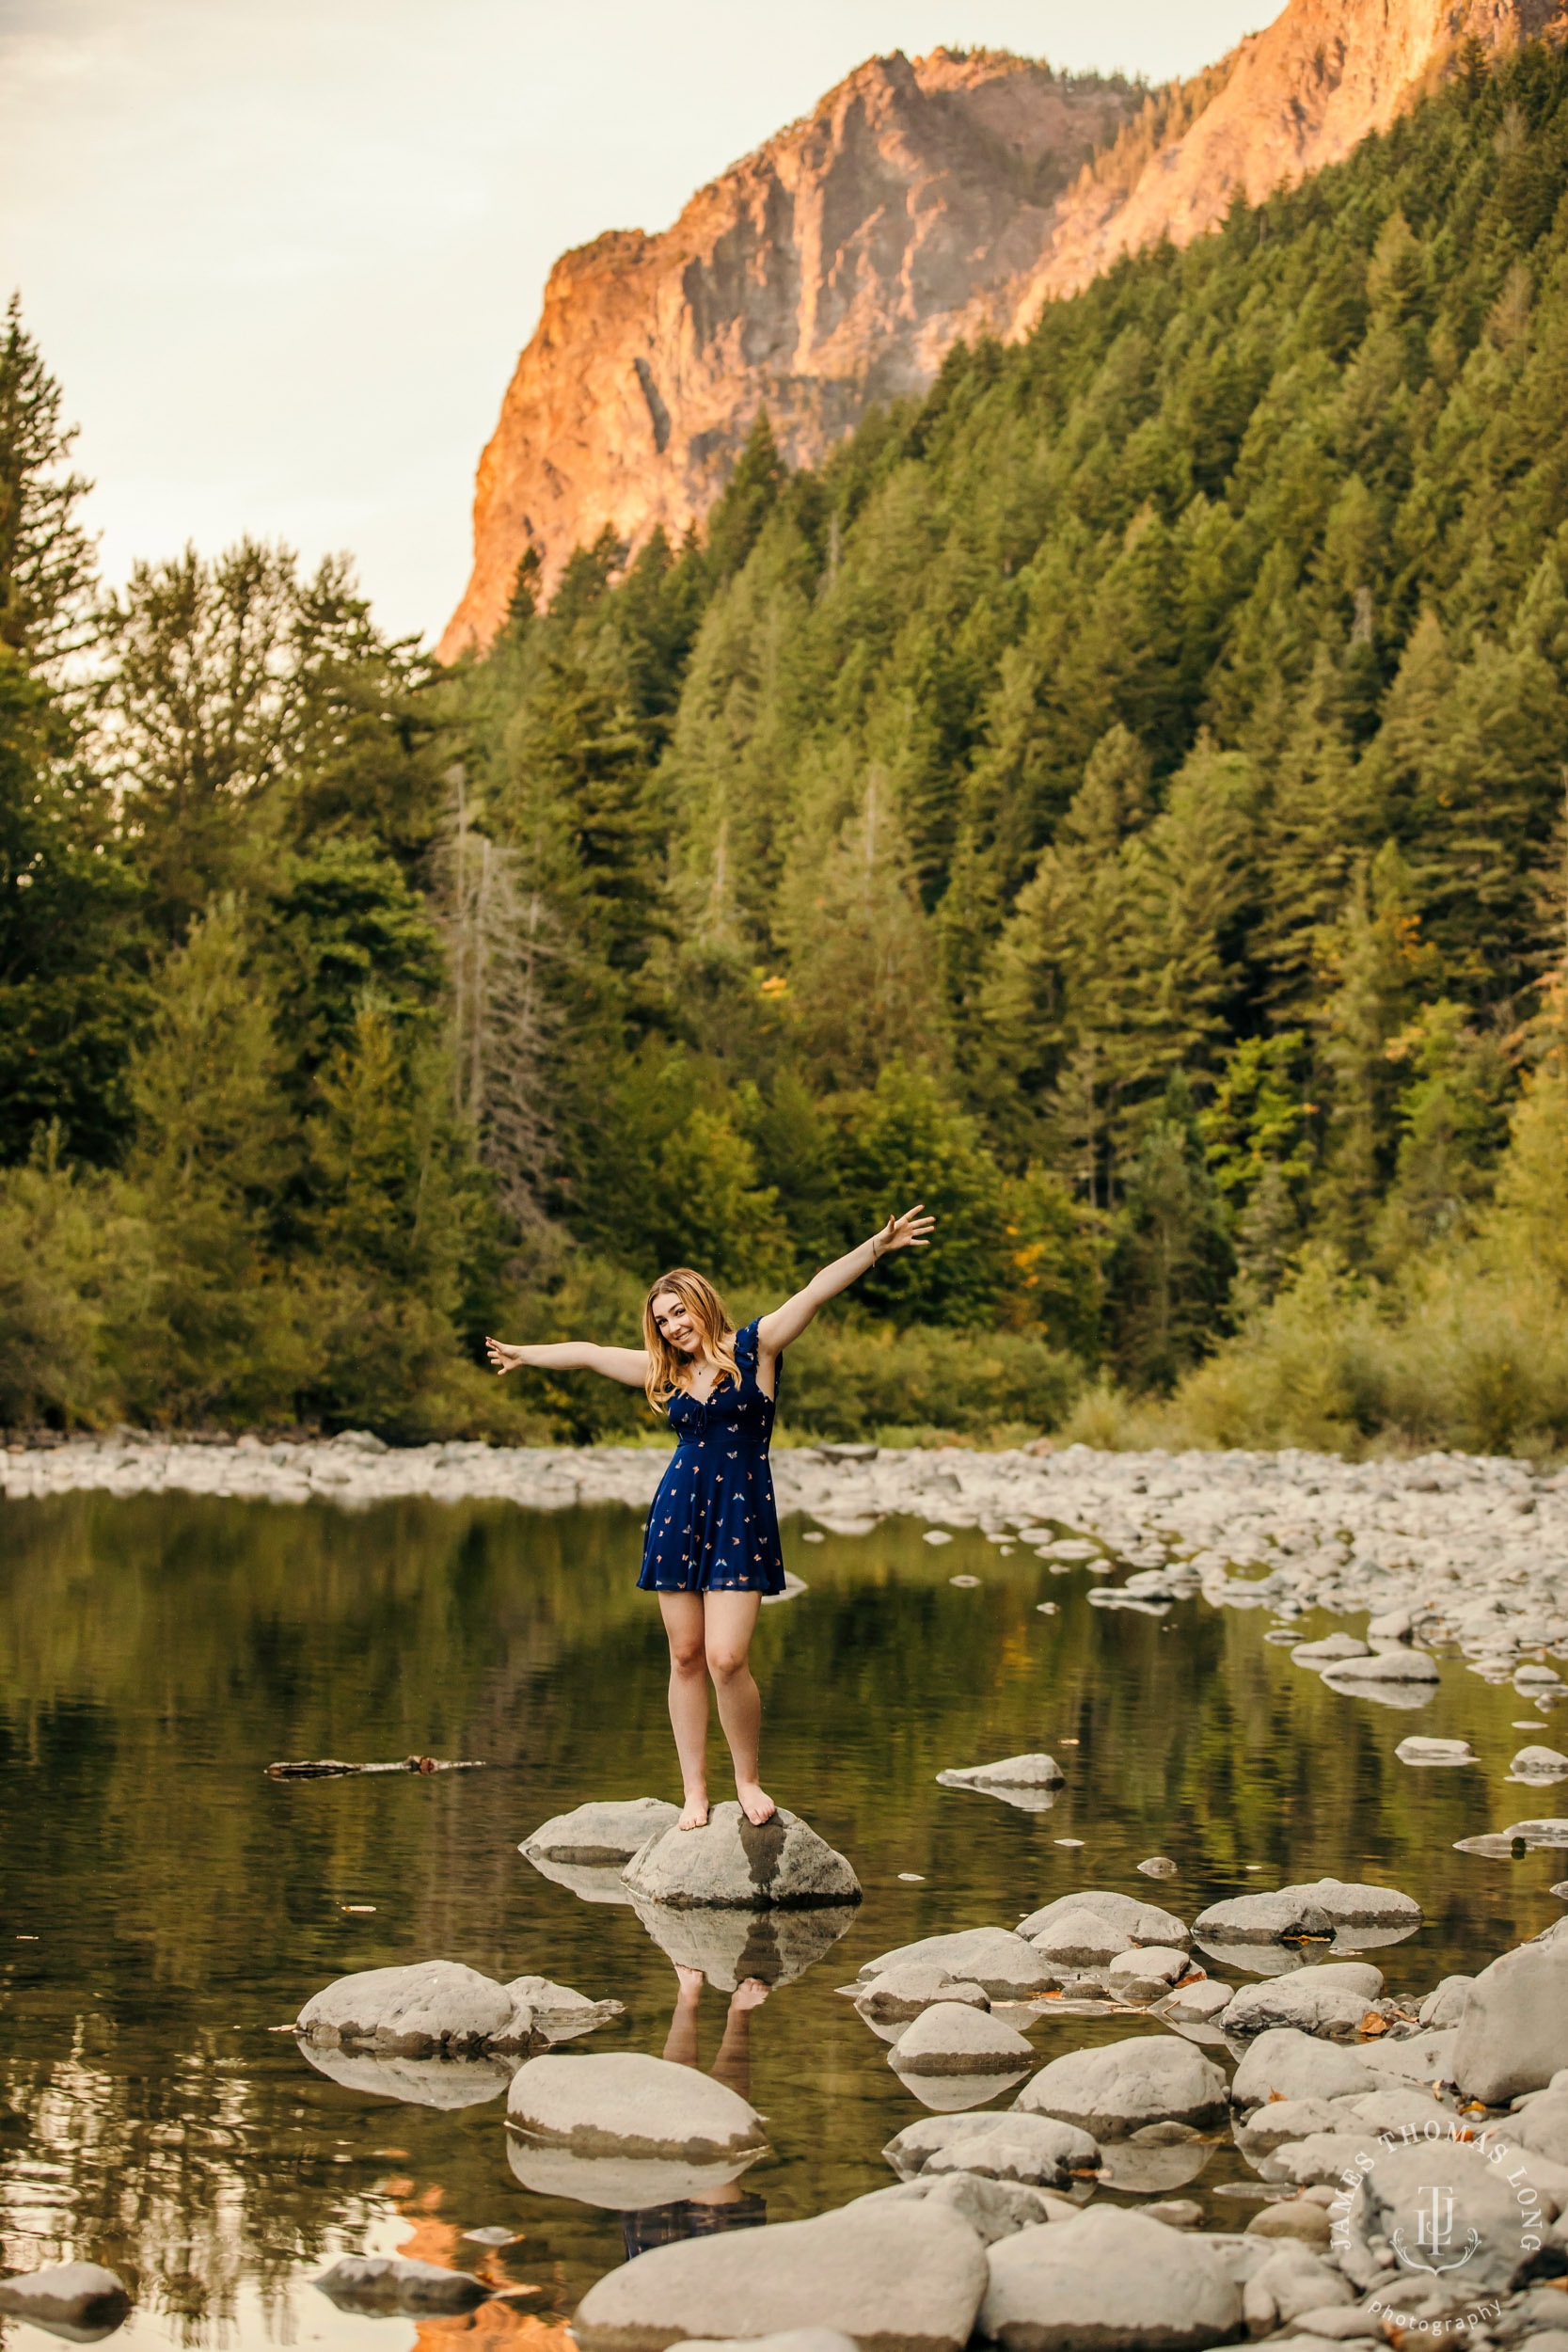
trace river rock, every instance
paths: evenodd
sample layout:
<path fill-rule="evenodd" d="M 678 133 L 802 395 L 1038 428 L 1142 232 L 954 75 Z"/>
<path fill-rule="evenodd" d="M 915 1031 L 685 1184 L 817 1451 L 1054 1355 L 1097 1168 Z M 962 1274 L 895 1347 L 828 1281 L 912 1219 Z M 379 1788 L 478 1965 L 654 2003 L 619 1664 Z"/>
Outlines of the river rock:
<path fill-rule="evenodd" d="M 1178 1874 L 1178 1864 L 1167 1856 L 1152 1856 L 1139 1862 L 1135 1867 L 1139 1873 L 1154 1878 L 1171 1877 Z"/>
<path fill-rule="evenodd" d="M 1366 2150 L 1370 2136 L 1350 2127 L 1354 2120 L 1344 2116 L 1338 2130 L 1313 2132 L 1280 2145 L 1271 2155 L 1256 2159 L 1262 2177 L 1271 2182 L 1289 2182 L 1298 2188 L 1341 2182 L 1346 2172 L 1355 2169 L 1358 2154 Z"/>
<path fill-rule="evenodd" d="M 1545 2092 L 1528 2102 L 1509 2127 L 1513 2137 L 1527 2150 L 1549 2159 L 1555 2165 L 1568 2167 L 1568 2075 L 1559 2074 Z"/>
<path fill-rule="evenodd" d="M 676 1908 L 731 1908 L 744 1910 L 855 1904 L 861 1898 L 861 1885 L 849 1863 L 798 1817 L 782 1807 L 761 1827 L 752 1825 L 736 1800 L 714 1804 L 706 1828 L 686 1833 L 674 1826 L 649 1839 L 622 1874 L 634 1898 Z"/>
<path fill-rule="evenodd" d="M 972 2114 L 932 2115 L 924 2117 L 900 2131 L 883 2147 L 882 2155 L 902 2181 L 916 2178 L 936 2152 L 960 2138 L 976 2141 L 989 2133 L 1004 2131 L 1019 2120 L 1013 2111 L 1006 2110 Z"/>
<path fill-rule="evenodd" d="M 1226 1899 L 1208 1907 L 1195 1922 L 1194 1932 L 1199 1943 L 1230 1946 L 1255 1944 L 1265 1946 L 1309 1938 L 1330 1938 L 1335 1925 L 1323 1904 L 1309 1894 L 1297 1890 L 1256 1893 Z"/>
<path fill-rule="evenodd" d="M 820 1961 L 854 1924 L 859 1913 L 848 1905 L 745 1912 L 733 1908 L 682 1909 L 639 1899 L 633 1906 L 644 1929 L 675 1965 L 700 1968 L 715 1989 L 729 1993 L 750 1978 L 775 1987 L 793 1981 Z"/>
<path fill-rule="evenodd" d="M 1370 1963 L 1351 1962 L 1318 1965 L 1246 1987 L 1237 1993 L 1223 2014 L 1222 2028 L 1229 2036 L 1246 2039 L 1270 2027 L 1288 2026 L 1313 2036 L 1343 2041 L 1355 2037 L 1371 2003 L 1383 1995 L 1383 1974 Z"/>
<path fill-rule="evenodd" d="M 342 2258 L 311 2282 L 339 2307 L 382 2311 L 396 2310 L 416 2312 L 468 2311 L 486 2299 L 495 2291 L 471 2274 L 388 2255 Z"/>
<path fill-rule="evenodd" d="M 955 1978 L 979 1984 L 992 2000 L 1027 1999 L 1060 1987 L 1061 1977 L 1023 1937 L 1000 1928 L 980 1928 L 924 1938 L 868 1961 L 860 1971 L 861 1980 L 879 1979 L 894 1966 L 914 1963 L 934 1964 L 947 1969 Z"/>
<path fill-rule="evenodd" d="M 385 2051 L 415 2056 L 435 2049 L 477 2049 L 508 2032 L 515 2004 L 507 1989 L 470 1968 L 446 1960 L 362 1971 L 334 1981 L 309 2000 L 299 2013 L 296 2029 L 316 2042 L 364 2042 Z"/>
<path fill-rule="evenodd" d="M 523 1976 L 509 1981 L 503 1988 L 513 2000 L 513 2016 L 508 2031 L 515 2034 L 524 2012 L 533 2032 L 552 2042 L 567 2041 L 593 2030 L 625 2013 L 625 2005 L 613 1999 L 594 2001 L 572 1989 L 537 1976 Z M 505 2036 L 495 2046 L 506 2047 Z"/>
<path fill-rule="evenodd" d="M 1331 2103 L 1337 2113 L 1336 2128 L 1375 2134 L 1389 2132 L 1399 2135 L 1408 2127 L 1423 2129 L 1437 2115 L 1446 2124 L 1449 2112 L 1436 2105 L 1432 2088 L 1410 2081 L 1393 2081 L 1378 2090 L 1349 2100 Z"/>
<path fill-rule="evenodd" d="M 1138 2034 L 1101 2047 L 1072 2051 L 1048 2063 L 1022 2091 L 1015 2105 L 1024 2112 L 1048 2115 L 1075 2124 L 1101 2142 L 1127 2137 L 1151 2127 L 1171 2124 L 1201 2130 L 1224 2119 L 1227 2106 L 1225 2076 L 1192 2042 L 1171 2034 Z"/>
<path fill-rule="evenodd" d="M 1338 2272 L 1304 2244 L 1283 2244 L 1246 2281 L 1243 2290 L 1243 2317 L 1252 2337 L 1259 2337 L 1308 2314 L 1351 2304 L 1353 2293 Z"/>
<path fill-rule="evenodd" d="M 934 2175 L 958 2170 L 1039 2187 L 1067 2187 L 1076 2179 L 1092 2177 L 1101 2169 L 1101 2152 L 1095 2139 L 1076 2126 L 1048 2116 L 1021 2113 L 1015 2109 L 999 2118 L 974 2119 L 992 2128 L 958 2133 L 932 2150 L 920 2169 Z"/>
<path fill-rule="evenodd" d="M 122 2280 L 113 2271 L 94 2263 L 73 2262 L 48 2265 L 0 2281 L 0 2311 L 44 2328 L 106 2333 L 119 2327 L 131 2311 L 131 2297 Z"/>
<path fill-rule="evenodd" d="M 1444 1978 L 1419 2006 L 1418 2022 L 1423 2028 L 1447 2029 L 1457 2026 L 1462 2018 L 1475 1979 L 1473 1976 L 1458 1974 Z"/>
<path fill-rule="evenodd" d="M 1517 1779 L 1548 1783 L 1568 1776 L 1568 1756 L 1543 1744 L 1528 1744 L 1516 1752 L 1511 1762 L 1511 1771 Z"/>
<path fill-rule="evenodd" d="M 1251 2110 L 1236 2128 L 1236 2142 L 1249 2160 L 1269 2155 L 1280 2147 L 1316 2133 L 1330 2133 L 1344 2127 L 1345 2115 L 1321 2097 L 1272 2098 Z"/>
<path fill-rule="evenodd" d="M 1318 1640 L 1301 1644 L 1291 1647 L 1291 1655 L 1293 1661 L 1319 1668 L 1370 1655 L 1370 1645 L 1345 1632 L 1336 1632 Z"/>
<path fill-rule="evenodd" d="M 1325 2206 L 1307 2197 L 1292 2197 L 1263 2206 L 1246 2224 L 1246 2234 L 1269 2238 L 1276 2238 L 1304 2244 L 1313 2249 L 1326 2249 L 1331 2243 L 1332 2225 Z"/>
<path fill-rule="evenodd" d="M 761 2316 L 777 2330 L 816 2326 L 836 2328 L 877 2352 L 958 2352 L 968 2342 L 988 2282 L 987 2258 L 971 2225 L 939 2203 L 870 2199 L 810 2220 L 740 2231 L 659 2247 L 608 2273 L 591 2288 L 577 2311 L 572 2330 L 582 2352 L 636 2352 L 684 2338 L 748 2337 Z"/>
<path fill-rule="evenodd" d="M 869 2193 L 855 2203 L 922 2202 L 928 2211 L 943 2210 L 967 2222 L 987 2248 L 1026 2227 L 1037 2226 L 1078 2211 L 1064 2200 L 1050 2199 L 1032 2187 L 958 2170 L 938 2178 L 925 2172 L 913 2181 Z"/>
<path fill-rule="evenodd" d="M 1065 1785 L 1066 1774 L 1053 1756 L 1038 1752 L 1019 1755 L 990 1763 L 962 1768 L 950 1768 L 936 1776 L 941 1785 L 1000 1789 L 1035 1789 L 1056 1788 Z"/>
<path fill-rule="evenodd" d="M 1013 2074 L 1033 2061 L 1034 2052 L 1026 2038 L 1000 2020 L 972 2007 L 941 2000 L 926 2008 L 906 2028 L 888 2054 L 888 2063 L 902 2074 L 951 2076 L 963 2074 Z"/>
<path fill-rule="evenodd" d="M 1098 1917 L 1111 1932 L 1104 1940 L 1106 1959 L 1133 1947 L 1145 1945 L 1188 1949 L 1192 1933 L 1180 1917 L 1148 1901 L 1112 1890 L 1083 1889 L 1059 1898 L 1022 1920 L 1017 1933 L 1032 1941 L 1048 1934 L 1055 1923 L 1070 1914 L 1084 1912 Z"/>
<path fill-rule="evenodd" d="M 1568 2066 L 1568 1940 L 1555 1934 L 1549 1940 L 1536 1939 L 1501 1956 L 1477 1977 L 1456 2031 L 1451 2057 L 1452 2078 L 1463 2094 L 1491 2106 L 1500 2106 L 1522 2092 L 1544 2088 L 1559 2069 Z"/>
<path fill-rule="evenodd" d="M 528 1859 L 587 1867 L 624 1866 L 653 1837 L 673 1826 L 679 1819 L 679 1807 L 667 1801 L 646 1796 L 629 1800 L 592 1802 L 547 1820 L 523 1840 L 519 1849 Z"/>
<path fill-rule="evenodd" d="M 1364 2054 L 1324 2043 L 1292 2027 L 1274 2027 L 1259 2033 L 1241 2059 L 1231 2083 L 1230 2097 L 1236 2106 L 1244 2109 L 1274 2100 L 1323 2099 L 1365 2095 L 1381 2088 L 1379 2077 L 1366 2062 Z"/>
<path fill-rule="evenodd" d="M 1106 1988 L 1115 1997 L 1134 2002 L 1150 2002 L 1165 1996 L 1179 1980 L 1190 1972 L 1191 1963 L 1186 1952 L 1170 1947 L 1148 1945 L 1123 1951 L 1113 1960 L 1105 1973 Z"/>
<path fill-rule="evenodd" d="M 990 2280 L 980 2315 L 981 2331 L 1010 2352 L 1172 2352 L 1221 2343 L 1238 2331 L 1242 2316 L 1241 2291 L 1202 2240 L 1177 2233 L 1137 2213 L 1096 2206 L 1073 2220 L 1022 2232 L 991 2249 Z"/>
<path fill-rule="evenodd" d="M 1204 1977 L 1180 1986 L 1157 2004 L 1157 2013 L 1170 2023 L 1189 2026 L 1214 2026 L 1237 1989 L 1228 1983 Z"/>
<path fill-rule="evenodd" d="M 1421 1907 L 1413 1898 L 1398 1890 L 1325 1877 L 1315 1882 L 1289 1885 L 1278 1890 L 1280 1899 L 1312 1904 L 1325 1913 L 1337 1931 L 1390 1929 L 1408 1932 L 1419 1928 L 1424 1920 Z"/>
<path fill-rule="evenodd" d="M 1433 2083 L 1451 2081 L 1454 2032 L 1450 2031 L 1425 2031 L 1362 2043 L 1358 2053 L 1370 2069 L 1381 2076 L 1405 2077 L 1415 2081 Z"/>
<path fill-rule="evenodd" d="M 1439 1678 L 1438 1661 L 1428 1652 L 1401 1646 L 1372 1651 L 1368 1655 L 1342 1659 L 1330 1666 L 1324 1678 L 1340 1685 L 1382 1682 L 1435 1684 Z"/>
<path fill-rule="evenodd" d="M 878 2026 L 911 2021 L 935 2002 L 958 2003 L 982 2010 L 990 2007 L 990 1995 L 973 1980 L 953 1978 L 947 1970 L 930 1963 L 902 1963 L 859 1986 L 854 2005 L 866 2021 Z"/>
<path fill-rule="evenodd" d="M 534 2140 L 565 2147 L 582 2156 L 680 2157 L 689 2162 L 722 2161 L 764 2147 L 767 2140 L 761 2119 L 738 2094 L 700 2071 L 633 2051 L 582 2057 L 543 2056 L 525 2063 L 514 2079 L 508 2098 L 508 2115 L 514 2125 Z"/>
<path fill-rule="evenodd" d="M 1407 1765 L 1429 1767 L 1455 1767 L 1472 1764 L 1477 1760 L 1469 1743 L 1465 1740 L 1433 1738 L 1411 1735 L 1398 1742 L 1395 1755 Z"/>
<path fill-rule="evenodd" d="M 1376 2160 L 1364 2174 L 1359 2195 L 1354 2198 L 1340 2235 L 1350 2242 L 1336 2249 L 1340 2269 L 1363 2290 L 1388 2275 L 1378 2256 L 1402 2242 L 1416 2250 L 1423 2240 L 1422 2211 L 1430 2209 L 1434 2187 L 1452 2200 L 1449 2220 L 1453 2251 L 1462 2252 L 1472 2231 L 1477 2234 L 1477 2248 L 1464 2262 L 1463 2283 L 1466 2295 L 1482 2295 L 1506 2287 L 1521 2262 L 1522 2213 L 1501 2166 L 1490 2162 L 1480 2144 L 1439 2139 L 1370 2151 Z"/>

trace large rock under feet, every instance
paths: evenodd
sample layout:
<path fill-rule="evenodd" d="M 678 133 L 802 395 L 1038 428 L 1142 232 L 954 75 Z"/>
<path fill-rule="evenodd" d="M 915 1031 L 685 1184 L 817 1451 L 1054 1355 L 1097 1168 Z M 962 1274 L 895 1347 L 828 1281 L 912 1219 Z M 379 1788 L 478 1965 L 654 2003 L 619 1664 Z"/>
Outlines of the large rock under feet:
<path fill-rule="evenodd" d="M 690 1832 L 673 1827 L 650 1838 L 623 1871 L 624 1883 L 636 1899 L 677 1908 L 799 1908 L 858 1903 L 863 1891 L 851 1865 L 797 1816 L 781 1807 L 767 1823 L 752 1825 L 736 1801 L 715 1804 L 706 1827 Z"/>
<path fill-rule="evenodd" d="M 864 2352 L 957 2352 L 968 2343 L 988 2281 L 987 2260 L 974 2229 L 950 2210 L 929 2203 L 871 2201 L 812 2219 L 660 2247 L 608 2273 L 591 2289 L 577 2311 L 572 2328 L 582 2352 L 662 2352 L 686 2338 L 747 2337 L 762 2323 L 774 2332 L 812 2327 L 840 2329 Z"/>

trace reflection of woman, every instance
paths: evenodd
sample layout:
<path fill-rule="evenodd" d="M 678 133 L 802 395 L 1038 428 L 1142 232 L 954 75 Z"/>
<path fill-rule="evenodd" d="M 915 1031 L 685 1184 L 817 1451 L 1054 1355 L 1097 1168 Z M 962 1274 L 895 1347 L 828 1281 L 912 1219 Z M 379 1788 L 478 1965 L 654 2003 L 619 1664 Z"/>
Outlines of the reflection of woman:
<path fill-rule="evenodd" d="M 891 1251 L 925 1248 L 935 1221 L 918 1205 L 826 1268 L 775 1311 L 736 1330 L 712 1284 L 689 1268 L 674 1269 L 654 1284 L 643 1306 L 643 1349 L 608 1347 L 587 1343 L 517 1347 L 488 1339 L 489 1359 L 501 1375 L 518 1367 L 591 1370 L 645 1391 L 653 1407 L 667 1414 L 677 1434 L 676 1448 L 656 1495 L 647 1524 L 640 1587 L 657 1592 L 671 1652 L 670 1709 L 685 1789 L 680 1827 L 700 1830 L 709 1819 L 706 1789 L 707 1678 L 712 1677 L 744 1814 L 756 1826 L 771 1819 L 775 1805 L 759 1783 L 760 1698 L 747 1661 L 762 1596 L 784 1589 L 782 1552 L 768 1462 L 781 1356 L 828 1302 Z"/>
<path fill-rule="evenodd" d="M 717 2188 L 662 2206 L 622 2213 L 623 2232 L 628 2260 L 655 2247 L 734 2229 L 761 2226 L 766 2222 L 765 2200 L 733 2181 Z M 732 1994 L 720 2048 L 709 2073 L 749 2103 L 751 2084 L 750 2013 L 768 1997 L 768 1987 L 756 1979 L 747 1979 Z M 700 2065 L 697 2031 L 698 2009 L 705 1983 L 703 1971 L 676 1964 L 679 1991 L 663 2053 L 665 2059 L 696 2068 Z"/>

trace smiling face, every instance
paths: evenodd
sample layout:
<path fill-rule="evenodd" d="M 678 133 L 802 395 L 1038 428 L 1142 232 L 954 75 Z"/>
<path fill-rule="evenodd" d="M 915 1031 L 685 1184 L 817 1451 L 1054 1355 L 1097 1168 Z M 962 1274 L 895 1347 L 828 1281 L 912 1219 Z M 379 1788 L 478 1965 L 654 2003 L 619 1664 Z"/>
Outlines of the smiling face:
<path fill-rule="evenodd" d="M 673 1292 L 662 1292 L 651 1303 L 651 1311 L 655 1324 L 665 1341 L 679 1353 L 689 1357 L 697 1354 L 702 1346 L 704 1337 L 690 1310 Z"/>

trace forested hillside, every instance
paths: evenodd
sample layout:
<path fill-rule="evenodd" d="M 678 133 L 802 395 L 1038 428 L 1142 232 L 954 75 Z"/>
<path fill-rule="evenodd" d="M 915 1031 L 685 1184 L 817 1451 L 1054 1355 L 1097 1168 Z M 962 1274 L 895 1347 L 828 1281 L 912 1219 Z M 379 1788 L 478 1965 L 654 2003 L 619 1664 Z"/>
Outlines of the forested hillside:
<path fill-rule="evenodd" d="M 761 424 L 700 545 L 579 549 L 546 612 L 523 575 L 490 656 L 442 675 L 382 638 L 339 566 L 309 580 L 270 549 L 140 571 L 119 599 L 95 600 L 48 375 L 16 316 L 0 364 L 0 1415 L 368 1419 L 389 1430 L 634 1426 L 637 1402 L 535 1390 L 530 1407 L 483 1387 L 472 1359 L 481 1330 L 610 1329 L 661 1263 L 687 1259 L 758 1299 L 919 1195 L 942 1217 L 941 1248 L 884 1273 L 792 1375 L 797 1426 L 977 1429 L 1060 1422 L 1095 1436 L 1156 1425 L 1225 1439 L 1558 1444 L 1568 1436 L 1568 1092 L 1561 990 L 1568 882 L 1568 61 L 1533 48 L 1492 71 L 1477 50 L 1449 87 L 1337 168 L 1189 246 L 1125 262 L 1013 347 L 956 348 L 927 400 L 874 417 L 816 473 L 785 474 Z"/>

